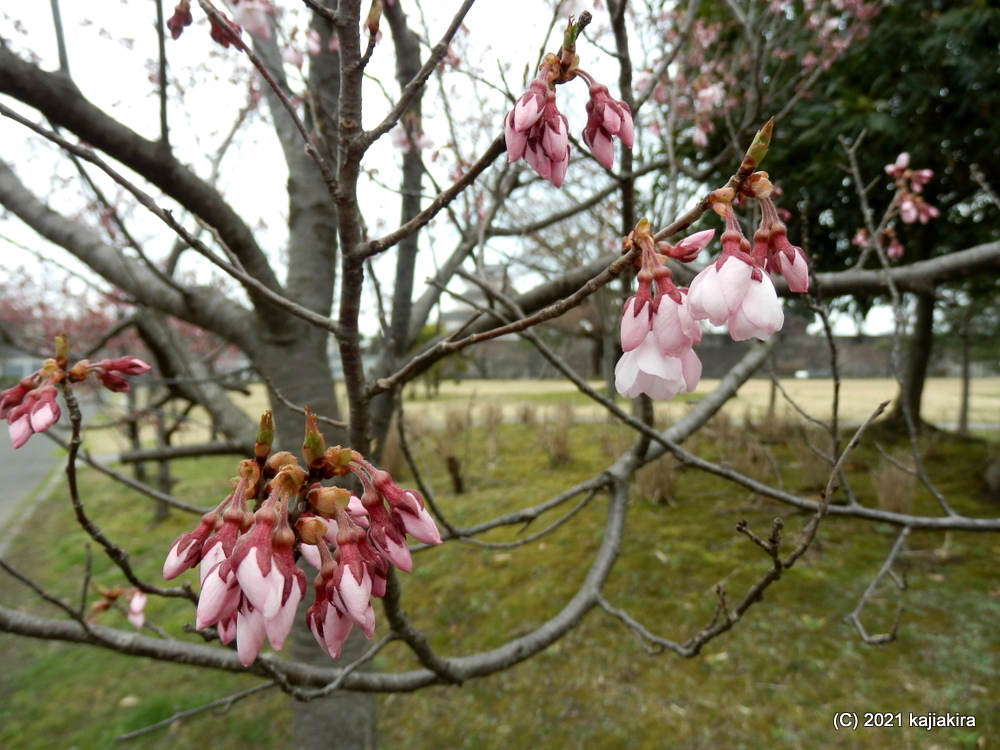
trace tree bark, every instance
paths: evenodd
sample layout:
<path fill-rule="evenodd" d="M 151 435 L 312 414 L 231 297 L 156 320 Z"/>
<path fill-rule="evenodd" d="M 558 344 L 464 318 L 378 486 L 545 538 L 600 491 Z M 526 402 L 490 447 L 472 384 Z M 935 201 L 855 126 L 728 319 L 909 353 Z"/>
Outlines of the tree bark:
<path fill-rule="evenodd" d="M 913 331 L 909 339 L 899 392 L 889 417 L 890 422 L 907 422 L 907 414 L 918 428 L 921 423 L 921 413 L 922 397 L 933 347 L 933 320 L 935 300 L 933 293 L 917 294 Z"/>
<path fill-rule="evenodd" d="M 397 247 L 397 260 L 387 344 L 378 368 L 380 376 L 391 374 L 413 343 L 411 339 L 415 267 L 418 250 L 418 234 L 414 233 L 401 241 Z M 401 123 L 407 134 L 408 145 L 404 149 L 402 160 L 400 225 L 404 224 L 420 212 L 423 165 L 418 140 L 422 132 L 421 111 L 422 92 L 418 92 L 404 114 Z M 407 24 L 406 17 L 398 3 L 384 4 L 384 13 L 391 30 L 397 60 L 396 77 L 401 90 L 415 78 L 421 67 L 419 40 Z M 375 458 L 379 459 L 391 421 L 399 388 L 375 396 L 371 403 L 372 433 L 375 443 Z"/>
<path fill-rule="evenodd" d="M 971 383 L 971 323 L 973 316 L 971 306 L 963 312 L 962 321 L 962 327 L 960 332 L 961 346 L 961 398 L 958 425 L 958 435 L 969 436 L 969 414 Z"/>

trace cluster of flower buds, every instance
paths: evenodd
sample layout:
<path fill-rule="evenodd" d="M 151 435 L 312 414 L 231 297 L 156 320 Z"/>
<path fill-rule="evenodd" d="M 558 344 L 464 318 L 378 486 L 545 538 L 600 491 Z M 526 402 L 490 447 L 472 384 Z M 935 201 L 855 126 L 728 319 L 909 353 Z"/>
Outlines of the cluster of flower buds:
<path fill-rule="evenodd" d="M 894 164 L 884 166 L 885 172 L 894 179 L 896 194 L 894 199 L 898 207 L 901 220 L 905 223 L 912 223 L 917 222 L 924 224 L 939 216 L 939 212 L 937 208 L 927 203 L 920 194 L 933 175 L 933 171 L 929 169 L 914 170 L 909 168 L 910 156 L 908 152 L 902 152 L 897 158 Z"/>
<path fill-rule="evenodd" d="M 744 235 L 731 204 L 737 196 L 731 187 L 710 193 L 709 204 L 727 223 L 721 238 L 722 253 L 693 279 L 689 289 L 677 288 L 665 263 L 668 258 L 681 262 L 692 262 L 714 237 L 714 229 L 696 233 L 673 245 L 663 242 L 656 243 L 648 222 L 643 219 L 623 242 L 624 253 L 638 247 L 641 252 L 637 294 L 626 301 L 621 322 L 622 356 L 615 369 L 617 391 L 628 398 L 644 394 L 661 401 L 695 389 L 701 374 L 701 364 L 692 348 L 701 340 L 700 320 L 707 319 L 714 325 L 726 325 L 734 341 L 754 337 L 764 341 L 783 326 L 783 314 L 770 273 L 783 275 L 791 292 L 807 292 L 809 282 L 807 261 L 801 249 L 792 245 L 771 198 L 772 186 L 765 172 L 751 172 L 743 183 L 741 195 L 756 198 L 761 205 L 761 221 L 752 245 Z M 758 136 L 763 146 L 756 141 L 744 163 L 749 173 L 763 155 L 770 132 L 769 125 Z"/>
<path fill-rule="evenodd" d="M 879 239 L 879 244 L 884 246 L 886 257 L 890 260 L 897 260 L 903 256 L 905 251 L 904 247 L 898 238 L 894 228 L 889 227 L 877 235 Z M 867 229 L 862 228 L 857 230 L 851 241 L 853 246 L 863 248 L 872 246 Z"/>
<path fill-rule="evenodd" d="M 306 592 L 305 574 L 296 566 L 296 551 L 320 571 L 314 581 L 315 599 L 306 614 L 306 623 L 323 649 L 334 659 L 354 625 L 370 638 L 376 624 L 370 598 L 384 596 L 390 563 L 408 573 L 413 565 L 405 535 L 431 545 L 442 543 L 440 535 L 418 492 L 399 488 L 387 473 L 376 468 L 355 451 L 340 447 L 326 448 L 313 416 L 308 413 L 303 452 L 304 468 L 290 452 L 270 453 L 274 430 L 270 412 L 264 414 L 257 437 L 255 457 L 241 462 L 232 493 L 193 530 L 179 536 L 170 549 L 162 571 L 167 580 L 199 564 L 202 589 L 196 613 L 196 628 L 215 626 L 223 643 L 235 642 L 242 663 L 252 664 L 266 639 L 276 651 L 282 647 Z M 321 485 L 322 480 L 351 475 L 355 476 L 363 489 L 360 499 L 344 488 Z"/>
<path fill-rule="evenodd" d="M 615 368 L 616 388 L 623 396 L 634 397 L 644 393 L 657 400 L 668 400 L 680 393 L 695 390 L 701 375 L 701 362 L 691 348 L 701 340 L 701 328 L 691 313 L 687 289 L 679 289 L 673 283 L 671 273 L 664 263 L 666 257 L 682 260 L 693 260 L 713 238 L 715 230 L 706 230 L 689 236 L 676 245 L 654 242 L 648 222 L 644 218 L 623 243 L 625 251 L 637 246 L 641 252 L 641 266 L 637 276 L 639 286 L 637 294 L 626 301 L 621 322 L 621 340 L 623 355 Z M 656 296 L 651 295 L 655 286 Z"/>
<path fill-rule="evenodd" d="M 569 160 L 568 123 L 566 117 L 556 108 L 555 87 L 579 77 L 589 85 L 590 98 L 586 106 L 588 120 L 583 132 L 583 140 L 599 163 L 609 170 L 613 164 L 612 138 L 616 136 L 630 149 L 634 142 L 634 128 L 631 111 L 626 103 L 612 98 L 607 87 L 596 82 L 594 78 L 579 67 L 579 57 L 575 52 L 575 39 L 591 17 L 585 13 L 578 22 L 570 20 L 559 55 L 548 53 L 539 68 L 539 73 L 505 118 L 505 137 L 509 161 L 514 162 L 522 158 L 543 178 L 560 188 L 565 176 Z"/>
<path fill-rule="evenodd" d="M 83 381 L 91 374 L 95 375 L 103 387 L 116 392 L 128 392 L 130 385 L 123 375 L 135 375 L 144 373 L 151 369 L 149 365 L 134 357 L 128 356 L 116 359 L 93 362 L 82 360 L 68 368 L 68 344 L 65 336 L 61 335 L 56 338 L 56 356 L 44 361 L 40 369 L 22 379 L 14 386 L 0 393 L 0 419 L 7 419 L 10 440 L 15 450 L 26 443 L 32 434 L 44 432 L 57 423 L 62 413 L 56 399 L 58 386 L 63 382 L 76 383 Z"/>
<path fill-rule="evenodd" d="M 96 587 L 101 597 L 92 603 L 90 608 L 91 618 L 114 607 L 118 600 L 123 597 L 127 598 L 126 616 L 129 621 L 137 630 L 141 630 L 145 623 L 145 608 L 148 598 L 146 594 L 135 588 L 126 588 L 115 586 L 110 588 Z"/>
<path fill-rule="evenodd" d="M 933 176 L 933 169 L 910 169 L 910 153 L 904 152 L 899 154 L 895 162 L 884 167 L 884 171 L 892 178 L 895 192 L 892 205 L 898 212 L 899 219 L 905 224 L 921 223 L 926 224 L 940 215 L 939 210 L 925 201 L 921 193 Z M 878 231 L 874 239 L 870 237 L 867 229 L 858 229 L 852 239 L 852 244 L 861 248 L 881 248 L 889 260 L 897 260 L 903 256 L 905 249 L 897 234 L 896 228 L 891 225 Z"/>

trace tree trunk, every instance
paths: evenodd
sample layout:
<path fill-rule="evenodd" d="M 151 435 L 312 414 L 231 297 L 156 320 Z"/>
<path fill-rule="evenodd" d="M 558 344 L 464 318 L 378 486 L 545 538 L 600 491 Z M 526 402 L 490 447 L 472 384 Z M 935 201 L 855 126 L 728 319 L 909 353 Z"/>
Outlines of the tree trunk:
<path fill-rule="evenodd" d="M 966 308 L 962 320 L 962 327 L 960 332 L 961 346 L 961 395 L 960 410 L 957 430 L 959 435 L 968 436 L 969 432 L 969 413 L 971 374 L 971 342 L 971 331 L 970 331 L 972 316 L 971 308 Z"/>
<path fill-rule="evenodd" d="M 308 405 L 313 412 L 335 418 L 340 417 L 334 391 L 334 382 L 326 350 L 327 333 L 304 325 L 296 327 L 295 335 L 264 345 L 255 356 L 255 366 L 269 378 L 275 390 L 291 403 L 301 406 Z M 376 746 L 376 702 L 373 694 L 338 691 L 327 697 L 304 703 L 292 703 L 293 749 L 298 750 L 373 750 Z M 302 442 L 304 418 L 302 414 L 284 405 L 272 390 L 271 402 L 276 428 L 276 450 L 288 450 L 298 455 Z M 294 660 L 323 667 L 331 666 L 329 656 L 321 650 L 305 624 L 304 616 L 299 616 L 289 638 L 291 656 Z M 343 647 L 339 664 L 350 664 L 365 653 L 370 644 L 356 628 Z M 319 426 L 328 445 L 346 444 L 346 431 L 321 422 Z M 307 600 L 312 591 L 311 584 L 316 571 L 307 568 Z"/>
<path fill-rule="evenodd" d="M 921 423 L 921 410 L 922 396 L 932 352 L 933 338 L 933 320 L 935 300 L 933 293 L 925 293 L 916 295 L 916 309 L 913 330 L 909 340 L 903 374 L 900 384 L 900 390 L 889 418 L 892 421 L 906 424 L 908 415 L 918 430 Z"/>
<path fill-rule="evenodd" d="M 392 296 L 387 345 L 378 366 L 380 375 L 390 375 L 414 342 L 409 337 L 412 321 L 412 300 L 419 235 L 415 233 L 401 241 L 396 249 L 397 263 Z M 422 134 L 421 93 L 418 93 L 399 121 L 406 132 L 407 142 L 402 157 L 400 224 L 404 224 L 421 211 L 421 187 L 424 169 L 418 140 Z M 408 26 L 405 15 L 398 3 L 386 3 L 382 10 L 391 29 L 397 64 L 395 73 L 401 90 L 415 77 L 421 67 L 419 39 Z M 398 387 L 374 397 L 371 404 L 372 433 L 375 443 L 375 460 L 380 458 L 400 390 Z"/>

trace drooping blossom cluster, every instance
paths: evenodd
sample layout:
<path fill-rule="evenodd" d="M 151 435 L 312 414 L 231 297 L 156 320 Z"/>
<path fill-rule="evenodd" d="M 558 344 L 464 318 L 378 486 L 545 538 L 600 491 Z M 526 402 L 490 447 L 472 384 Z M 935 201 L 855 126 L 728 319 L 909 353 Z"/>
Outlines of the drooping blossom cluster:
<path fill-rule="evenodd" d="M 901 220 L 906 224 L 917 222 L 924 224 L 939 216 L 939 212 L 937 208 L 927 203 L 921 195 L 923 188 L 930 180 L 933 175 L 933 171 L 929 169 L 909 170 L 910 154 L 904 151 L 897 158 L 895 164 L 885 165 L 885 172 L 894 179 L 896 194 L 894 199 L 898 207 Z"/>
<path fill-rule="evenodd" d="M 699 232 L 672 246 L 667 243 L 654 244 L 648 222 L 643 220 L 625 241 L 626 250 L 637 245 L 641 251 L 641 266 L 637 276 L 639 286 L 637 294 L 626 301 L 621 322 L 621 339 L 623 354 L 615 368 L 616 388 L 623 396 L 634 397 L 644 393 L 657 400 L 671 399 L 679 393 L 693 391 L 700 379 L 702 366 L 692 347 L 701 340 L 701 328 L 691 313 L 688 290 L 676 287 L 660 253 L 677 259 L 694 258 L 712 239 L 715 230 Z"/>
<path fill-rule="evenodd" d="M 574 23 L 571 18 L 559 56 L 549 53 L 544 58 L 537 77 L 530 83 L 527 91 L 518 98 L 512 110 L 505 117 L 505 137 L 509 162 L 523 158 L 540 177 L 560 188 L 564 179 L 570 156 L 567 119 L 556 107 L 556 86 L 579 77 L 588 84 L 590 97 L 586 107 L 588 119 L 582 135 L 584 142 L 601 165 L 608 169 L 612 168 L 614 155 L 612 140 L 616 135 L 627 148 L 634 146 L 634 128 L 631 110 L 626 103 L 612 98 L 608 89 L 579 67 L 579 57 L 574 50 L 576 37 L 586 22 Z"/>
<path fill-rule="evenodd" d="M 83 360 L 68 368 L 68 345 L 64 335 L 56 338 L 56 356 L 44 361 L 40 369 L 22 379 L 14 386 L 0 393 L 0 419 L 7 420 L 11 444 L 16 449 L 24 445 L 33 434 L 44 432 L 57 423 L 61 415 L 61 410 L 57 402 L 58 387 L 62 382 L 77 383 L 94 374 L 102 386 L 115 392 L 127 392 L 131 386 L 124 376 L 142 374 L 151 369 L 149 365 L 135 357 L 127 356 L 121 358 L 94 362 Z"/>
<path fill-rule="evenodd" d="M 281 649 L 307 591 L 305 575 L 296 564 L 296 552 L 320 570 L 314 581 L 315 599 L 306 614 L 306 623 L 320 645 L 334 659 L 355 625 L 370 639 L 376 623 L 370 598 L 384 596 L 390 563 L 408 573 L 413 567 L 406 534 L 426 544 L 439 544 L 442 539 L 418 492 L 399 488 L 387 473 L 374 467 L 355 451 L 338 446 L 326 449 L 313 416 L 308 414 L 303 453 L 305 468 L 288 452 L 270 453 L 273 425 L 269 411 L 262 418 L 253 458 L 241 462 L 232 493 L 191 531 L 181 535 L 172 545 L 162 569 L 167 580 L 199 564 L 202 590 L 196 613 L 196 628 L 215 626 L 223 643 L 235 642 L 242 663 L 252 664 L 267 638 L 274 650 Z M 321 485 L 322 480 L 353 475 L 364 489 L 360 498 L 341 488 Z"/>
<path fill-rule="evenodd" d="M 895 162 L 884 167 L 884 171 L 893 179 L 894 194 L 892 206 L 898 213 L 899 219 L 905 224 L 919 223 L 923 225 L 940 216 L 939 210 L 924 200 L 922 192 L 933 176 L 933 169 L 910 169 L 910 153 L 904 152 L 899 154 Z M 888 260 L 897 260 L 903 256 L 905 249 L 899 238 L 895 227 L 890 225 L 878 231 L 875 239 L 870 238 L 868 230 L 863 228 L 857 230 L 852 240 L 852 244 L 860 248 L 883 247 Z"/>
<path fill-rule="evenodd" d="M 733 209 L 734 190 L 728 188 L 711 194 L 711 206 L 727 223 L 721 238 L 722 253 L 693 279 L 689 289 L 676 288 L 665 264 L 667 258 L 690 263 L 712 239 L 714 229 L 693 234 L 674 246 L 661 242 L 655 244 L 644 219 L 622 244 L 626 252 L 637 245 L 642 251 L 637 294 L 625 302 L 621 326 L 623 355 L 616 367 L 616 389 L 628 398 L 645 394 L 656 400 L 670 399 L 679 393 L 694 391 L 700 377 L 701 364 L 692 348 L 701 340 L 700 320 L 706 319 L 715 325 L 727 325 L 731 337 L 737 341 L 754 337 L 764 341 L 783 326 L 783 314 L 770 273 L 783 275 L 791 292 L 808 291 L 808 265 L 802 250 L 788 242 L 787 232 L 770 197 L 771 185 L 765 172 L 755 172 L 747 181 L 747 194 L 757 198 L 761 207 L 761 221 L 752 245 L 744 235 Z M 651 295 L 653 283 L 658 295 Z"/>
<path fill-rule="evenodd" d="M 245 47 L 242 37 L 243 29 L 265 40 L 270 39 L 271 34 L 269 16 L 274 15 L 274 9 L 269 0 L 233 0 L 232 20 L 220 13 L 222 24 L 210 15 L 210 35 L 212 40 L 228 49 L 231 44 L 241 49 Z M 193 21 L 189 0 L 182 0 L 174 7 L 174 12 L 166 22 L 167 28 L 174 40 L 178 39 L 186 27 L 191 25 Z"/>

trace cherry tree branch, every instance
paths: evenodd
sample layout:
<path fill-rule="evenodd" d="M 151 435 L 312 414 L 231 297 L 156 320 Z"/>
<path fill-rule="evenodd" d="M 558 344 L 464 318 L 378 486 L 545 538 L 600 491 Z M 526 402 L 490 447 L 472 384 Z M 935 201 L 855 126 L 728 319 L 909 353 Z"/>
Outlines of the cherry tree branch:
<path fill-rule="evenodd" d="M 875 635 L 869 634 L 861 621 L 861 614 L 881 579 L 891 574 L 892 568 L 906 541 L 911 531 L 911 527 L 903 526 L 897 535 L 893 545 L 879 571 L 866 588 L 854 610 L 843 619 L 854 625 L 859 635 L 865 643 L 873 645 L 881 645 L 895 640 L 902 613 L 902 606 L 898 609 L 893 625 L 887 633 Z"/>

